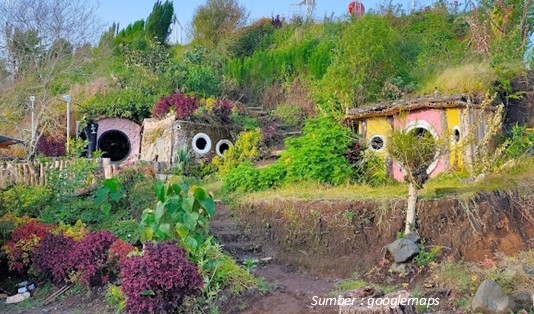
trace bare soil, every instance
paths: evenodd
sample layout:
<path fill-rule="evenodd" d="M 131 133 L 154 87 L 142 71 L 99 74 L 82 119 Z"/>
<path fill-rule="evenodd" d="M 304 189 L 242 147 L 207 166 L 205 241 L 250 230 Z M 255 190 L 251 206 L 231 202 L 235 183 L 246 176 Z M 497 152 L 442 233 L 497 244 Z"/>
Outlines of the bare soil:
<path fill-rule="evenodd" d="M 290 314 L 319 313 L 338 313 L 337 307 L 330 306 L 312 307 L 313 296 L 326 297 L 331 290 L 333 285 L 332 281 L 299 273 L 294 270 L 280 264 L 274 259 L 266 263 L 258 262 L 258 267 L 254 274 L 265 279 L 273 291 L 264 295 L 256 293 L 242 296 L 228 301 L 221 307 L 221 313 L 242 313 L 247 314 L 266 313 L 286 313 Z M 220 208 L 215 219 L 211 224 L 210 231 L 219 241 L 225 245 L 224 250 L 235 258 L 239 263 L 247 259 L 254 259 L 258 260 L 273 257 L 274 252 L 264 249 L 259 241 L 247 237 L 231 217 L 232 212 L 224 208 Z"/>
<path fill-rule="evenodd" d="M 287 265 L 322 278 L 349 278 L 355 271 L 366 272 L 386 257 L 385 246 L 395 239 L 397 233 L 403 230 L 404 215 L 403 210 L 405 204 L 403 200 L 383 202 L 373 201 L 306 201 L 286 199 L 271 201 L 259 200 L 238 206 L 236 212 L 243 229 L 257 239 L 262 239 L 264 248 L 276 253 L 275 259 L 282 264 Z M 466 200 L 450 198 L 420 202 L 418 210 L 419 231 L 427 246 L 442 246 L 447 248 L 448 254 L 456 259 L 476 262 L 491 258 L 501 253 L 509 255 L 534 247 L 534 197 L 516 194 L 511 193 L 483 193 Z"/>

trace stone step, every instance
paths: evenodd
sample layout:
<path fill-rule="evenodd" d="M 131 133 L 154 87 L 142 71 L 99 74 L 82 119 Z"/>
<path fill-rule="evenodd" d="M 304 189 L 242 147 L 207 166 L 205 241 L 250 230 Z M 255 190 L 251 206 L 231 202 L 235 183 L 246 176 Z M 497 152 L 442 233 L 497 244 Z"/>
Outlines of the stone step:
<path fill-rule="evenodd" d="M 256 253 L 261 251 L 261 245 L 255 242 L 251 241 L 247 241 L 243 242 L 236 242 L 228 243 L 224 244 L 223 248 L 223 252 L 224 251 L 232 255 L 237 256 L 248 255 L 253 252 Z"/>
<path fill-rule="evenodd" d="M 227 243 L 238 242 L 243 240 L 245 236 L 242 232 L 235 230 L 223 230 L 225 231 L 213 232 L 214 237 L 220 242 L 223 243 Z"/>
<path fill-rule="evenodd" d="M 233 220 L 228 218 L 229 219 L 217 220 L 211 221 L 209 224 L 209 228 L 211 233 L 216 233 L 230 230 L 234 230 L 236 229 L 236 225 L 234 221 Z"/>
<path fill-rule="evenodd" d="M 250 106 L 246 108 L 250 111 L 263 111 L 263 107 L 261 106 Z"/>

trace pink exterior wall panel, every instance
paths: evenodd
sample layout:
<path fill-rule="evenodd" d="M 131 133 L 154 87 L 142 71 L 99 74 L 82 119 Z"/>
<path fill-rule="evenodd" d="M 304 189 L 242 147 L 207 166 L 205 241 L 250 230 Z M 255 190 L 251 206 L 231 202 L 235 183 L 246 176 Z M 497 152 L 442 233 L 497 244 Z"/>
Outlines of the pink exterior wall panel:
<path fill-rule="evenodd" d="M 441 110 L 437 109 L 421 109 L 403 114 L 400 116 L 398 115 L 394 117 L 394 122 L 393 122 L 395 129 L 404 128 L 412 123 L 425 122 L 429 124 L 435 132 L 438 137 L 442 135 L 444 129 L 445 131 L 447 126 L 443 126 L 441 122 Z M 429 175 L 430 177 L 434 177 L 445 170 L 445 156 L 441 156 L 436 166 Z M 393 176 L 396 181 L 404 181 L 404 175 L 399 164 L 397 162 L 393 162 L 392 169 Z"/>

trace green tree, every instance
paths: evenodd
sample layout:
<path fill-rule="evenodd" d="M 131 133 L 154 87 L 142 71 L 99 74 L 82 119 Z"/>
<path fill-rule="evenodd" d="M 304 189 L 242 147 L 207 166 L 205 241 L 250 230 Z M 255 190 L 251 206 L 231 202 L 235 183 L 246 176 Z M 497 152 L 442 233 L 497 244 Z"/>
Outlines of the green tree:
<path fill-rule="evenodd" d="M 162 4 L 161 1 L 157 1 L 154 5 L 152 12 L 149 16 L 147 20 L 146 27 L 146 32 L 148 37 L 153 40 L 155 39 L 160 41 L 161 43 L 165 43 L 171 31 L 170 26 L 172 22 L 174 11 L 173 3 L 168 1 Z"/>
<path fill-rule="evenodd" d="M 199 44 L 211 49 L 215 48 L 220 42 L 229 37 L 238 29 L 246 24 L 248 13 L 245 7 L 240 5 L 237 0 L 209 0 L 206 4 L 197 8 L 192 23 L 193 40 Z"/>
<path fill-rule="evenodd" d="M 437 140 L 433 137 L 431 133 L 423 129 L 418 128 L 411 130 L 404 129 L 394 130 L 387 139 L 387 151 L 394 160 L 398 162 L 405 172 L 405 179 L 409 184 L 409 190 L 406 219 L 405 234 L 411 233 L 415 231 L 416 214 L 416 207 L 418 192 L 429 178 L 427 171 L 428 167 L 438 158 L 441 151 Z"/>

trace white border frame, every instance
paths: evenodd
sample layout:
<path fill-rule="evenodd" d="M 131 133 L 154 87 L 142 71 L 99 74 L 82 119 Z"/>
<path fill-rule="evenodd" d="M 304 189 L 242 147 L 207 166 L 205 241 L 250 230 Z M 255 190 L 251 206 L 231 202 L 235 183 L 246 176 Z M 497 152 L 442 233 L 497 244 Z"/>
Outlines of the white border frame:
<path fill-rule="evenodd" d="M 194 152 L 198 154 L 204 155 L 208 153 L 211 149 L 212 143 L 210 138 L 207 134 L 203 133 L 199 133 L 195 135 L 192 140 L 192 147 Z M 203 149 L 198 148 L 196 145 L 196 141 L 201 138 L 203 138 L 207 143 L 206 142 L 206 147 Z"/>
<path fill-rule="evenodd" d="M 223 153 L 220 152 L 220 147 L 222 144 L 226 144 L 230 147 L 234 146 L 233 145 L 231 141 L 224 139 L 222 140 L 221 140 L 216 144 L 216 148 L 215 150 L 216 154 L 222 158 L 223 158 Z"/>
<path fill-rule="evenodd" d="M 412 121 L 405 126 L 405 130 L 408 132 L 418 128 L 422 128 L 426 130 L 437 140 L 439 139 L 437 134 L 433 127 L 426 121 L 424 120 L 414 120 L 416 121 Z M 426 171 L 426 172 L 429 176 L 436 168 L 439 162 L 440 158 L 440 152 L 438 151 L 434 160 L 429 166 Z"/>
<path fill-rule="evenodd" d="M 368 147 L 371 151 L 376 152 L 380 152 L 384 151 L 385 148 L 387 143 L 386 144 L 386 140 L 384 136 L 379 134 L 375 134 L 371 136 L 368 141 Z M 371 144 L 374 137 L 382 138 L 383 144 L 382 148 L 378 149 L 373 148 Z"/>

